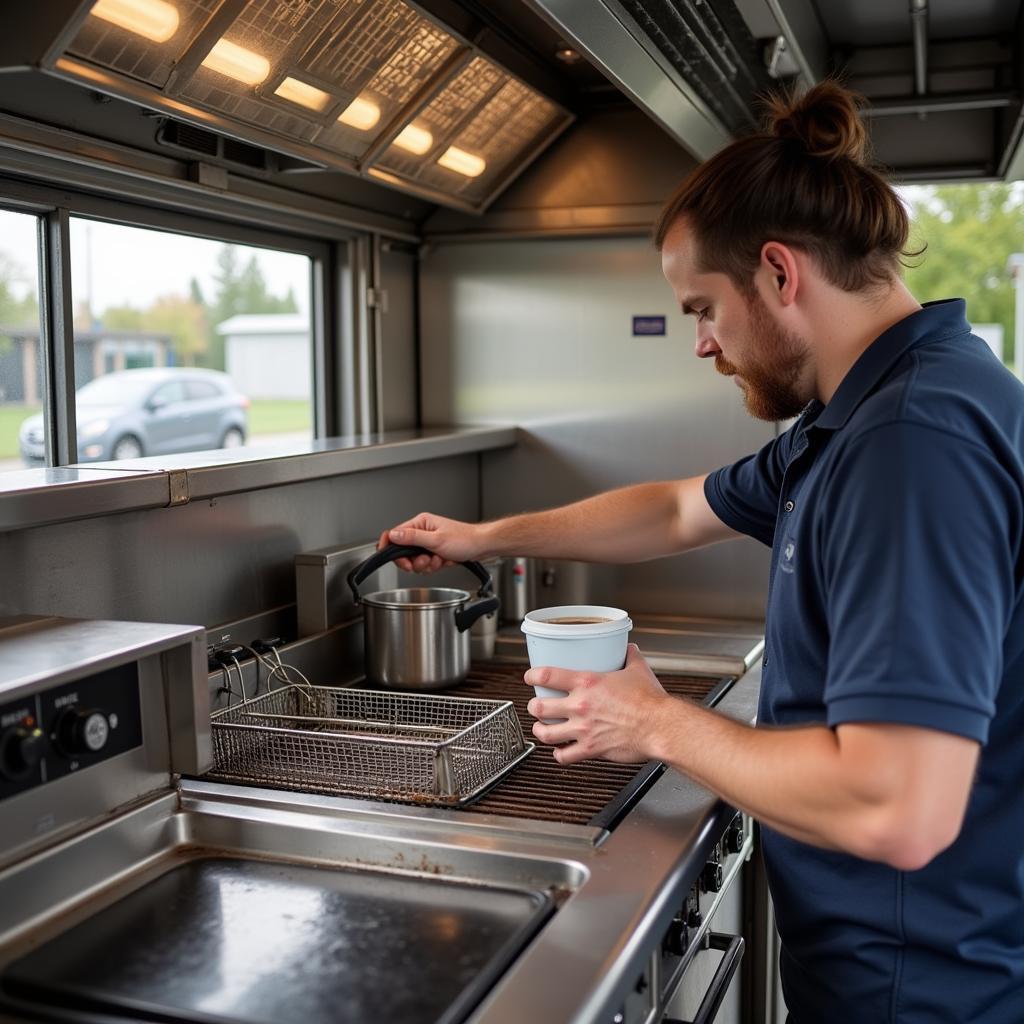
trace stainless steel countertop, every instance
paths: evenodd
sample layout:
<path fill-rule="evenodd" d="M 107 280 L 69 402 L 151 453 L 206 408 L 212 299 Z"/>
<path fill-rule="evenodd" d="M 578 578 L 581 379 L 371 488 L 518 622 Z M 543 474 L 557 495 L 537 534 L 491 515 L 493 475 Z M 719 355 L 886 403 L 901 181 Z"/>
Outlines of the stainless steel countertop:
<path fill-rule="evenodd" d="M 192 500 L 417 462 L 507 447 L 516 444 L 517 431 L 514 426 L 428 428 L 359 436 L 330 438 L 296 444 L 181 454 L 51 469 L 29 469 L 0 474 L 0 530 L 10 530 L 128 511 L 179 505 Z"/>
<path fill-rule="evenodd" d="M 189 781 L 178 792 L 154 798 L 67 842 L 0 871 L 0 965 L 124 895 L 200 849 L 256 856 L 434 875 L 553 891 L 562 905 L 468 1020 L 474 1024 L 586 1024 L 611 1018 L 645 965 L 734 811 L 704 789 L 669 769 L 613 832 L 596 837 L 591 830 L 494 819 L 452 812 Z M 760 679 L 759 666 L 737 681 L 718 709 L 742 721 L 753 721 Z"/>

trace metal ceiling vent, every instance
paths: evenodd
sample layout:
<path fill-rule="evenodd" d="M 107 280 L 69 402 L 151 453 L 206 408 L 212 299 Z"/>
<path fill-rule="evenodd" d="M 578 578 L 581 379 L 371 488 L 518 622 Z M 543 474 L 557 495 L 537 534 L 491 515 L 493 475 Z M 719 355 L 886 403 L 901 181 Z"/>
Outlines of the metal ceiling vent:
<path fill-rule="evenodd" d="M 85 0 L 53 46 L 43 65 L 57 74 L 206 127 L 329 167 L 375 178 L 452 207 L 481 213 L 522 168 L 573 120 L 569 112 L 516 77 L 471 44 L 402 0 Z"/>

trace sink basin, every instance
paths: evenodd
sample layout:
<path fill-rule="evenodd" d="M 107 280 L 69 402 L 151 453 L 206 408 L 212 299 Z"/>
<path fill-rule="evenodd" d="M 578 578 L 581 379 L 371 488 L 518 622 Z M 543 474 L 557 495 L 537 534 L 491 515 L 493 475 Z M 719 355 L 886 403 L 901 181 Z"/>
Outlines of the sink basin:
<path fill-rule="evenodd" d="M 343 1018 L 401 1020 L 416 1024 L 456 1024 L 464 1019 L 589 872 L 571 859 L 529 850 L 536 837 L 498 844 L 491 829 L 475 832 L 407 807 L 398 812 L 376 804 L 354 810 L 342 800 L 193 782 L 0 873 L 0 1017 L 42 1004 L 144 1020 L 318 1024 Z"/>
<path fill-rule="evenodd" d="M 551 894 L 456 881 L 434 875 L 385 873 L 366 869 L 318 867 L 279 861 L 201 855 L 188 859 L 8 966 L 0 985 L 13 999 L 85 1010 L 138 1014 L 143 1020 L 230 1021 L 272 1024 L 287 1020 L 316 1024 L 338 1021 L 341 1006 L 347 1020 L 401 1020 L 416 1024 L 457 1024 L 475 1006 L 554 909 Z"/>

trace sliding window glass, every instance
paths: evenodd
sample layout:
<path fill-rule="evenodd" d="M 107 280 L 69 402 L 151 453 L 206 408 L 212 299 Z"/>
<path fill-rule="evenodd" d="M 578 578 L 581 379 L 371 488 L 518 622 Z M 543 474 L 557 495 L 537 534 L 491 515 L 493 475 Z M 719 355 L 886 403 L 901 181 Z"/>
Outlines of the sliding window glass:
<path fill-rule="evenodd" d="M 310 320 L 311 261 L 306 255 L 72 217 L 71 236 L 78 461 L 85 463 L 310 440 L 313 422 L 312 348 Z"/>
<path fill-rule="evenodd" d="M 40 335 L 37 218 L 31 215 L 0 210 L 0 471 L 23 468 L 27 465 L 43 465 L 45 461 L 45 443 L 42 410 L 43 382 Z"/>

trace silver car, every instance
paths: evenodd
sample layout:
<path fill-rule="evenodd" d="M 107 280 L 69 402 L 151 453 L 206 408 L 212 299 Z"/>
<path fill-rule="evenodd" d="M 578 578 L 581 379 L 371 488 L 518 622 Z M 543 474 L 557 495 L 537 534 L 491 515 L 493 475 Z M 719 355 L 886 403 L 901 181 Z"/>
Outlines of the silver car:
<path fill-rule="evenodd" d="M 228 375 L 214 370 L 179 368 L 131 369 L 102 375 L 86 384 L 75 393 L 79 462 L 131 459 L 151 455 L 234 447 L 244 444 L 248 433 L 247 412 L 250 400 L 236 391 Z M 20 454 L 27 465 L 43 465 L 45 456 L 43 415 L 37 414 L 25 420 L 19 431 Z"/>

